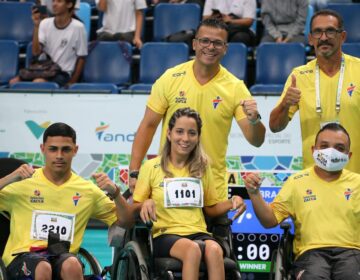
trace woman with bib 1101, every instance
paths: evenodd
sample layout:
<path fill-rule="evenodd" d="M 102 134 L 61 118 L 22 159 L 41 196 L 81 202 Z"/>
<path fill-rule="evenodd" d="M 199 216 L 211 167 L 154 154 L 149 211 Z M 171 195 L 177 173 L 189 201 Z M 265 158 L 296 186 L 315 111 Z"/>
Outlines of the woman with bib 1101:
<path fill-rule="evenodd" d="M 220 245 L 216 241 L 207 231 L 203 211 L 210 217 L 222 215 L 232 209 L 236 210 L 235 218 L 245 211 L 246 206 L 240 196 L 234 196 L 226 201 L 219 202 L 216 190 L 214 186 L 210 167 L 199 143 L 202 124 L 199 114 L 190 108 L 182 108 L 177 110 L 169 120 L 166 142 L 160 156 L 145 162 L 140 172 L 133 197 L 136 209 L 140 212 L 141 219 L 145 222 L 153 221 L 154 257 L 173 257 L 183 262 L 182 275 L 183 279 L 198 279 L 200 262 L 202 257 L 207 265 L 209 279 L 225 279 L 223 260 L 223 252 Z M 204 256 L 195 240 L 201 240 L 205 242 Z"/>

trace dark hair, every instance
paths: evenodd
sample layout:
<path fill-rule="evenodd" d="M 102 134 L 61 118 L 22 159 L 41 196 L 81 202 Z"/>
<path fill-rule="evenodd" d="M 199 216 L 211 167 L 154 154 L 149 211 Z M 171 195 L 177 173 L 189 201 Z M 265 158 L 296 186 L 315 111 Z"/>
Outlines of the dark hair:
<path fill-rule="evenodd" d="M 191 152 L 188 158 L 186 163 L 189 167 L 190 176 L 199 178 L 202 177 L 205 172 L 208 161 L 206 155 L 203 151 L 201 147 L 199 142 Z M 191 118 L 195 120 L 197 125 L 197 131 L 200 138 L 200 134 L 201 136 L 202 121 L 199 114 L 194 110 L 188 107 L 184 108 L 181 108 L 175 111 L 171 117 L 169 121 L 168 126 L 169 132 L 173 129 L 177 120 L 182 117 L 186 117 Z M 162 150 L 161 155 L 161 167 L 167 177 L 171 177 L 174 175 L 169 171 L 168 166 L 170 158 L 171 148 L 171 143 L 166 136 L 166 141 Z"/>
<path fill-rule="evenodd" d="M 341 125 L 337 123 L 328 123 L 319 130 L 316 136 L 315 140 L 315 144 L 316 144 L 319 136 L 323 131 L 328 130 L 333 131 L 335 132 L 340 131 L 347 135 L 349 142 L 349 149 L 351 142 L 350 137 L 346 129 Z"/>
<path fill-rule="evenodd" d="M 66 3 L 72 3 L 73 4 L 71 8 L 70 7 L 69 12 L 71 12 L 75 9 L 76 1 L 77 0 L 65 0 Z M 77 15 L 76 18 L 77 20 Z"/>
<path fill-rule="evenodd" d="M 202 21 L 201 21 L 196 30 L 195 37 L 196 37 L 198 33 L 200 28 L 203 26 L 215 28 L 221 29 L 226 31 L 227 35 L 229 31 L 227 25 L 224 21 L 214 18 L 210 17 L 210 18 L 205 19 Z"/>
<path fill-rule="evenodd" d="M 71 137 L 75 145 L 76 143 L 76 133 L 74 129 L 68 125 L 64 123 L 59 122 L 57 123 L 51 124 L 45 131 L 43 135 L 43 142 L 44 144 L 49 136 L 52 137 L 56 136 Z"/>
<path fill-rule="evenodd" d="M 319 16 L 334 16 L 336 19 L 337 17 L 338 24 L 338 28 L 342 30 L 344 29 L 344 24 L 343 19 L 341 15 L 335 11 L 327 9 L 326 9 L 316 12 L 312 17 L 310 23 L 310 30 L 312 30 L 312 25 L 315 18 Z"/>

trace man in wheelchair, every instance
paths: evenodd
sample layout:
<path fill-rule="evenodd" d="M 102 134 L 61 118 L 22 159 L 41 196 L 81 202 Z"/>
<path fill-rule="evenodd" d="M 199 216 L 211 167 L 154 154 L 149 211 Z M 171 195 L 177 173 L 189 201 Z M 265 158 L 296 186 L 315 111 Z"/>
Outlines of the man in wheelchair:
<path fill-rule="evenodd" d="M 213 237 L 207 232 L 203 211 L 208 215 L 213 217 L 225 214 L 230 210 L 236 210 L 234 219 L 240 215 L 245 209 L 245 204 L 239 196 L 234 196 L 229 200 L 220 202 L 213 184 L 213 178 L 207 159 L 202 150 L 199 141 L 201 132 L 202 122 L 198 113 L 190 108 L 182 108 L 177 110 L 169 120 L 166 142 L 160 156 L 145 162 L 141 169 L 133 196 L 134 206 L 144 223 L 153 222 L 152 230 L 154 239 L 153 246 L 154 257 L 166 258 L 172 257 L 182 261 L 182 279 L 198 279 L 201 259 L 205 261 L 207 269 L 208 279 L 220 280 L 225 278 L 223 251 L 221 247 Z M 203 254 L 198 241 L 204 242 L 205 246 Z"/>
<path fill-rule="evenodd" d="M 304 280 L 330 279 L 335 280 L 353 280 L 360 279 L 360 175 L 349 171 L 343 168 L 351 157 L 349 135 L 344 127 L 336 123 L 329 123 L 320 129 L 315 140 L 315 144 L 312 148 L 315 165 L 291 176 L 286 182 L 272 203 L 268 205 L 263 199 L 259 190 L 262 179 L 256 174 L 247 174 L 245 184 L 254 208 L 256 215 L 264 227 L 269 228 L 277 225 L 289 216 L 293 219 L 295 226 L 295 235 L 293 248 L 295 259 L 293 266 L 294 278 Z"/>
<path fill-rule="evenodd" d="M 40 147 L 45 159 L 45 166 L 34 171 L 31 167 L 25 165 L 0 181 L 0 211 L 7 211 L 10 215 L 10 234 L 2 257 L 7 267 L 7 273 L 10 279 L 83 279 L 82 265 L 75 255 L 79 250 L 88 220 L 92 218 L 98 219 L 110 225 L 116 223 L 122 226 L 127 226 L 131 218 L 128 204 L 119 194 L 120 190 L 113 183 L 98 187 L 91 182 L 85 180 L 71 171 L 71 163 L 78 150 L 76 143 L 76 133 L 71 127 L 63 123 L 54 123 L 45 130 L 43 137 L 43 143 Z M 101 182 L 102 174 L 95 174 L 97 181 Z M 51 233 L 55 233 L 54 242 L 47 236 L 52 236 Z"/>

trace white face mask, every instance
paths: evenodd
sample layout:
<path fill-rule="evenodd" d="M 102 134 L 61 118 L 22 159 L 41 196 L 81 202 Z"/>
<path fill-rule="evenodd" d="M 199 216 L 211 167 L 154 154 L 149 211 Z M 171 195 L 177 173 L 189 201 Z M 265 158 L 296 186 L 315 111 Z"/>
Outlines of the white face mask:
<path fill-rule="evenodd" d="M 315 150 L 314 149 L 313 156 L 314 160 L 317 166 L 324 170 L 331 172 L 334 171 L 338 171 L 342 170 L 349 160 L 349 158 L 348 154 L 345 154 L 333 148 L 325 148 L 327 149 Z"/>

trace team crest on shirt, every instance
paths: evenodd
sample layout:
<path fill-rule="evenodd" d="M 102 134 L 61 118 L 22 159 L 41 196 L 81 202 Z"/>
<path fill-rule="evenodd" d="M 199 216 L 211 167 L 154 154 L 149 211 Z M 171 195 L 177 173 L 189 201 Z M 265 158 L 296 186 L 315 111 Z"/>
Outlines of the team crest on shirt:
<path fill-rule="evenodd" d="M 182 90 L 179 93 L 178 97 L 175 98 L 175 103 L 179 103 L 186 104 L 187 102 L 186 92 Z"/>
<path fill-rule="evenodd" d="M 72 198 L 75 206 L 77 206 L 78 202 L 82 196 L 78 193 L 76 193 Z"/>
<path fill-rule="evenodd" d="M 215 110 L 222 101 L 223 101 L 220 96 L 217 96 L 214 100 L 213 98 L 212 104 L 213 102 L 213 107 Z"/>
<path fill-rule="evenodd" d="M 33 193 L 33 196 L 30 196 L 30 203 L 44 203 L 44 197 L 41 197 L 41 192 L 39 191 L 41 190 L 35 189 Z"/>
<path fill-rule="evenodd" d="M 314 195 L 312 190 L 311 189 L 307 189 L 305 193 L 306 194 L 303 198 L 305 203 L 306 202 L 312 201 L 316 200 L 316 195 Z"/>
<path fill-rule="evenodd" d="M 347 188 L 344 193 L 345 199 L 348 200 L 349 200 L 353 192 L 350 188 Z"/>
<path fill-rule="evenodd" d="M 347 92 L 350 97 L 352 97 L 352 95 L 356 87 L 357 86 L 353 85 L 353 83 L 350 83 L 349 87 L 347 87 Z"/>
<path fill-rule="evenodd" d="M 63 48 L 67 45 L 68 41 L 65 37 L 64 39 L 62 39 L 60 44 L 60 48 Z"/>

